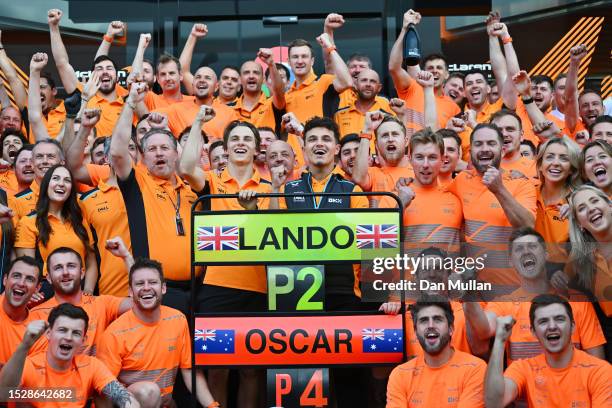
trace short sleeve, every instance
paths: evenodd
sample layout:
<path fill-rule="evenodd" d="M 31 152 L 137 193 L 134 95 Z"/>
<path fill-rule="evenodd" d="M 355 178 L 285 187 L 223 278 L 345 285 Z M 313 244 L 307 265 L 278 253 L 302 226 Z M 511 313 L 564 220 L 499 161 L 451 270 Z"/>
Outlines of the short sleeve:
<path fill-rule="evenodd" d="M 180 364 L 180 368 L 189 369 L 193 366 L 192 365 L 191 356 L 192 342 L 188 326 L 186 321 L 184 318 L 179 320 L 179 321 L 182 326 L 182 340 L 183 344 L 181 348 Z"/>
<path fill-rule="evenodd" d="M 406 393 L 406 389 L 407 385 L 402 384 L 402 377 L 400 373 L 400 368 L 396 367 L 392 372 L 389 378 L 387 388 L 387 403 L 386 408 L 404 408 L 408 406 L 408 401 Z"/>
<path fill-rule="evenodd" d="M 90 366 L 93 371 L 92 380 L 92 386 L 98 393 L 102 394 L 102 390 L 109 384 L 114 381 L 117 381 L 116 377 L 112 375 L 108 368 L 103 362 L 94 357 L 91 357 L 91 366 Z"/>
<path fill-rule="evenodd" d="M 121 356 L 122 352 L 122 348 L 117 339 L 108 328 L 104 333 L 96 352 L 96 357 L 103 363 L 104 363 L 109 370 L 113 375 L 117 376 L 121 370 L 122 362 Z"/>
<path fill-rule="evenodd" d="M 351 202 L 351 208 L 369 208 L 369 202 L 366 196 L 351 196 L 350 200 Z M 356 193 L 359 192 L 363 192 L 363 190 L 357 185 L 356 184 L 352 192 Z"/>
<path fill-rule="evenodd" d="M 458 408 L 484 408 L 484 382 L 486 369 L 486 365 L 483 361 L 478 363 L 465 378 L 465 381 L 459 400 Z"/>
<path fill-rule="evenodd" d="M 38 236 L 38 231 L 35 224 L 36 217 L 31 217 L 28 216 L 21 218 L 17 225 L 15 242 L 14 247 L 18 248 L 31 249 L 35 249 L 37 244 Z"/>
<path fill-rule="evenodd" d="M 521 182 L 514 195 L 515 199 L 518 201 L 520 205 L 530 212 L 534 217 L 536 216 L 537 206 L 536 191 L 534 186 L 532 182 L 528 180 L 518 179 L 522 181 Z"/>
<path fill-rule="evenodd" d="M 123 297 L 119 297 L 110 295 L 101 295 L 98 297 L 98 301 L 102 301 L 104 305 L 105 309 L 106 321 L 111 322 L 115 320 L 119 316 L 119 312 L 120 306 L 124 299 Z"/>
<path fill-rule="evenodd" d="M 518 396 L 522 396 L 525 394 L 527 378 L 526 379 L 525 373 L 529 371 L 529 367 L 525 364 L 525 360 L 519 360 L 510 364 L 504 373 L 504 377 L 514 382 L 517 386 Z"/>
<path fill-rule="evenodd" d="M 576 309 L 576 305 L 580 305 L 582 309 L 580 312 L 574 311 L 574 317 L 576 320 L 576 328 L 579 332 L 580 341 L 582 350 L 585 350 L 605 344 L 606 342 L 603 332 L 594 308 L 592 304 L 588 302 L 582 302 L 578 303 L 572 303 L 572 309 Z"/>

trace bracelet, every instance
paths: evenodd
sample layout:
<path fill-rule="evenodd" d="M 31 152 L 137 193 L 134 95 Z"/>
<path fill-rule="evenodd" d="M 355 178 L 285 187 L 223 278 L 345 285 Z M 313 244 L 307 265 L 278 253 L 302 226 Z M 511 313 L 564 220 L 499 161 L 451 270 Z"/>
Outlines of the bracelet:
<path fill-rule="evenodd" d="M 331 46 L 326 48 L 327 52 L 330 54 L 334 51 L 338 50 L 337 49 L 335 45 L 331 45 Z"/>
<path fill-rule="evenodd" d="M 372 140 L 372 133 L 362 133 L 364 132 L 360 133 L 359 137 L 362 139 Z"/>
<path fill-rule="evenodd" d="M 220 407 L 220 404 L 216 401 L 213 402 L 206 407 L 208 408 L 216 408 Z"/>
<path fill-rule="evenodd" d="M 532 97 L 528 97 L 530 98 L 521 98 L 522 101 L 524 105 L 527 105 L 533 103 L 534 101 Z"/>
<path fill-rule="evenodd" d="M 112 43 L 113 41 L 113 37 L 109 36 L 105 34 L 103 37 L 103 40 L 109 43 Z"/>
<path fill-rule="evenodd" d="M 502 38 L 502 43 L 505 44 L 512 43 L 513 41 L 512 37 L 509 36 L 507 37 L 503 39 Z"/>

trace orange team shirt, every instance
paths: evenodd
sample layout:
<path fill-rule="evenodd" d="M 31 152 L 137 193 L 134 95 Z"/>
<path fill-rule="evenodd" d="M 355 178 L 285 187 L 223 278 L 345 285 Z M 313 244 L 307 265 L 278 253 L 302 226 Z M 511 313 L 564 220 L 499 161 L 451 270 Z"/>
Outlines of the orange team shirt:
<path fill-rule="evenodd" d="M 35 180 L 30 184 L 30 187 L 16 194 L 15 194 L 13 202 L 14 206 L 14 223 L 16 224 L 22 218 L 31 213 L 35 209 L 39 194 L 40 187 Z"/>
<path fill-rule="evenodd" d="M 247 265 L 243 266 L 208 266 L 205 274 L 204 283 L 210 285 L 263 293 L 267 293 L 267 287 L 265 266 L 259 265 Z M 237 180 L 230 175 L 227 166 L 219 176 L 213 171 L 207 173 L 208 177 L 207 182 L 210 189 L 210 194 L 236 194 L 241 190 L 246 189 L 253 190 L 259 193 L 271 193 L 272 189 L 269 181 L 262 179 L 255 168 L 251 178 L 244 185 L 240 186 Z M 210 199 L 211 209 L 215 211 L 239 211 L 245 209 L 238 203 L 238 199 Z M 258 209 L 269 209 L 269 198 L 258 198 Z"/>
<path fill-rule="evenodd" d="M 86 337 L 81 353 L 86 355 L 95 356 L 100 345 L 104 331 L 119 315 L 121 304 L 125 298 L 106 295 L 95 296 L 82 293 L 80 302 L 73 306 L 78 306 L 83 308 L 89 317 L 89 323 Z M 47 320 L 48 316 L 52 309 L 60 304 L 55 296 L 31 310 L 31 320 Z M 46 350 L 48 346 L 48 342 L 46 337 L 42 336 L 33 347 L 38 351 Z"/>
<path fill-rule="evenodd" d="M 64 124 L 66 117 L 66 112 L 63 100 L 60 100 L 59 104 L 54 108 L 49 111 L 47 115 L 43 115 L 43 123 L 46 128 L 48 133 L 51 138 L 56 138 L 60 132 Z"/>
<path fill-rule="evenodd" d="M 567 262 L 567 244 L 569 241 L 569 218 L 561 219 L 559 210 L 562 205 L 568 202 L 564 199 L 556 204 L 546 205 L 541 194 L 539 187 L 536 191 L 537 206 L 536 211 L 535 230 L 541 234 L 545 241 L 548 253 L 548 261 L 563 263 Z"/>
<path fill-rule="evenodd" d="M 147 323 L 140 320 L 131 309 L 112 323 L 105 331 L 97 357 L 106 365 L 114 376 L 127 387 L 139 381 L 153 381 L 159 386 L 163 400 L 168 400 L 171 396 L 176 376 L 179 369 L 191 369 L 191 338 L 186 318 L 182 312 L 166 306 L 160 306 L 161 313 L 160 320 L 155 323 Z"/>
<path fill-rule="evenodd" d="M 409 135 L 423 128 L 425 124 L 424 108 L 424 92 L 422 87 L 414 81 L 411 81 L 407 89 L 396 89 L 399 98 L 404 100 L 407 111 L 407 130 Z M 436 106 L 439 128 L 445 128 L 448 120 L 461 112 L 459 106 L 449 97 L 445 95 L 435 95 Z"/>
<path fill-rule="evenodd" d="M 4 189 L 9 197 L 10 196 L 14 195 L 19 192 L 19 184 L 16 178 L 15 173 L 13 169 L 7 169 L 7 170 L 0 172 L 0 188 Z"/>
<path fill-rule="evenodd" d="M 180 103 L 186 101 L 194 100 L 193 96 L 181 94 L 181 97 L 179 101 L 173 100 L 175 99 L 166 98 L 163 94 L 159 95 L 151 91 L 148 91 L 145 96 L 144 102 L 146 106 L 149 111 L 154 111 L 162 108 L 166 108 L 176 103 Z"/>
<path fill-rule="evenodd" d="M 529 407 L 555 408 L 560 407 L 609 407 L 612 390 L 612 369 L 609 362 L 592 356 L 580 350 L 574 349 L 572 359 L 565 368 L 553 368 L 548 365 L 544 354 L 527 359 L 514 362 L 505 370 L 504 377 L 510 379 L 516 384 L 519 397 L 526 397 Z"/>
<path fill-rule="evenodd" d="M 256 128 L 263 127 L 268 127 L 274 130 L 280 129 L 281 118 L 285 111 L 284 109 L 280 110 L 275 108 L 271 97 L 267 98 L 265 94 L 261 92 L 259 100 L 251 110 L 248 110 L 244 105 L 244 95 L 242 95 L 233 102 L 227 105 L 234 109 L 239 120 L 253 124 Z"/>
<path fill-rule="evenodd" d="M 514 170 L 521 173 L 536 185 L 539 185 L 540 183 L 536 166 L 536 161 L 522 156 L 518 156 L 520 157 L 512 162 L 505 161 L 502 159 L 500 167 L 506 171 L 510 171 Z"/>
<path fill-rule="evenodd" d="M 483 123 L 488 123 L 492 115 L 503 108 L 504 104 L 502 98 L 499 98 L 495 103 L 491 104 L 487 101 L 484 104 L 482 108 L 476 115 L 476 121 L 478 124 Z M 462 142 L 461 146 L 463 155 L 462 159 L 469 163 L 470 161 L 470 136 L 473 130 L 467 125 L 466 128 L 463 132 L 459 132 L 458 134 Z M 471 108 L 466 104 L 463 111 L 466 111 Z M 445 127 L 446 123 L 442 126 Z"/>
<path fill-rule="evenodd" d="M 20 220 L 17 226 L 14 247 L 26 249 L 37 249 L 44 263 L 43 275 L 47 275 L 47 265 L 46 263 L 48 255 L 56 249 L 62 247 L 72 248 L 80 254 L 84 266 L 87 258 L 87 248 L 73 229 L 69 221 L 63 222 L 50 213 L 48 215 L 49 224 L 52 230 L 49 235 L 49 239 L 46 246 L 39 241 L 39 232 L 36 223 L 36 214 L 33 213 Z M 93 241 L 91 233 L 86 223 L 83 223 L 89 238 L 89 246 Z"/>
<path fill-rule="evenodd" d="M 111 170 L 110 165 L 100 165 L 89 163 L 85 165 L 89 176 L 92 182 L 92 187 L 96 187 L 100 181 L 105 182 L 110 178 Z"/>
<path fill-rule="evenodd" d="M 100 275 L 98 283 L 100 294 L 124 297 L 128 295 L 128 273 L 122 259 L 111 254 L 105 247 L 106 241 L 117 236 L 121 237 L 129 252 L 132 252 L 131 240 L 126 209 L 121 192 L 118 187 L 101 182 L 98 187 L 81 195 L 79 202 L 83 215 L 84 220 L 95 234 L 97 240 L 95 244 L 100 257 Z"/>
<path fill-rule="evenodd" d="M 74 355 L 71 368 L 65 371 L 57 371 L 48 363 L 45 352 L 41 352 L 25 359 L 21 383 L 21 388 L 47 389 L 54 388 L 60 390 L 73 389 L 72 400 L 59 402 L 50 400 L 31 402 L 34 407 L 41 408 L 50 408 L 60 406 L 64 408 L 78 408 L 83 407 L 87 404 L 87 400 L 95 394 L 101 394 L 103 389 L 110 383 L 116 380 L 103 363 L 94 357 L 83 355 Z"/>
<path fill-rule="evenodd" d="M 178 138 L 185 128 L 192 125 L 201 107 L 195 99 L 191 99 L 176 103 L 166 108 L 159 109 L 156 111 L 168 115 L 168 124 L 172 133 Z M 222 139 L 224 131 L 228 124 L 234 120 L 238 120 L 239 118 L 234 109 L 214 99 L 212 106 L 215 111 L 215 117 L 210 121 L 205 123 L 202 127 L 202 129 L 210 139 Z"/>
<path fill-rule="evenodd" d="M 454 329 L 450 344 L 455 350 L 472 354 L 467 335 L 466 322 L 462 302 L 452 301 L 450 302 L 454 315 Z M 406 312 L 405 317 L 405 336 L 407 357 L 409 360 L 415 357 L 423 357 L 423 350 L 416 336 L 413 323 L 412 315 L 410 312 Z M 408 301 L 407 304 L 413 304 L 415 301 Z M 484 305 L 484 302 L 479 302 L 483 305 Z"/>
<path fill-rule="evenodd" d="M 480 359 L 470 354 L 455 350 L 452 356 L 447 363 L 439 367 L 428 367 L 422 355 L 394 368 L 389 378 L 387 389 L 387 408 L 428 407 L 450 407 L 471 408 L 484 407 L 484 378 L 486 370 L 486 363 Z"/>
<path fill-rule="evenodd" d="M 118 182 L 122 193 L 128 217 L 137 222 L 146 222 L 146 235 L 144 230 L 130 231 L 131 236 L 138 236 L 138 240 L 147 240 L 138 244 L 140 248 L 133 242 L 132 247 L 135 257 L 142 256 L 145 249 L 142 245 L 148 246 L 148 257 L 157 260 L 162 264 L 165 278 L 170 280 L 181 281 L 191 280 L 190 242 L 191 220 L 191 206 L 197 197 L 190 187 L 177 176 L 175 187 L 170 181 L 158 178 L 153 175 L 145 168 L 136 166 L 131 172 L 127 179 Z M 179 214 L 182 221 L 184 235 L 178 235 L 176 224 L 176 206 L 179 206 Z M 178 199 L 180 193 L 180 206 Z"/>
<path fill-rule="evenodd" d="M 432 245 L 438 247 L 450 253 L 459 253 L 459 249 L 463 219 L 463 214 L 461 202 L 454 194 L 438 186 L 418 186 L 414 182 L 410 186 L 415 193 L 415 197 L 403 213 L 403 221 L 405 233 L 404 238 L 407 243 L 419 244 L 415 256 L 422 250 Z"/>
<path fill-rule="evenodd" d="M 512 293 L 487 304 L 486 310 L 495 313 L 498 317 L 511 315 L 516 321 L 507 345 L 507 360 L 509 365 L 512 361 L 533 357 L 544 352 L 536 337 L 532 334 L 529 316 L 529 311 L 531 304 L 531 300 L 535 295 L 527 292 L 521 287 Z M 590 302 L 584 301 L 570 302 L 575 321 L 575 328 L 572 338 L 572 343 L 577 347 L 583 350 L 587 350 L 605 344 L 606 341 L 593 306 Z"/>
<path fill-rule="evenodd" d="M 486 253 L 485 268 L 479 272 L 479 279 L 502 285 L 519 285 L 519 280 L 515 270 L 510 267 L 508 256 L 508 241 L 513 228 L 495 195 L 483 184 L 482 177 L 475 169 L 460 172 L 447 188 L 461 200 L 464 219 L 464 231 L 466 242 L 471 243 L 468 247 L 471 257 L 483 257 Z M 531 181 L 522 178 L 512 179 L 507 172 L 502 172 L 502 181 L 505 187 L 517 202 L 535 217 L 536 211 L 536 191 Z"/>
<path fill-rule="evenodd" d="M 123 108 L 125 100 L 129 94 L 128 90 L 117 83 L 115 90 L 117 98 L 113 101 L 110 101 L 103 96 L 99 91 L 87 102 L 87 108 L 96 108 L 101 110 L 101 114 L 99 122 L 95 125 L 97 132 L 97 137 L 110 136 L 112 135 L 115 125 Z M 79 82 L 76 87 L 82 91 L 83 87 L 83 84 Z"/>
<path fill-rule="evenodd" d="M 368 167 L 367 179 L 365 183 L 362 187 L 364 191 L 373 192 L 389 192 L 397 194 L 396 185 L 399 178 L 406 177 L 414 177 L 414 172 L 411 166 L 407 165 L 408 166 L 394 166 L 372 167 Z M 369 198 L 371 207 L 376 208 L 380 207 L 387 208 L 397 208 L 397 203 L 390 198 L 382 196 L 373 196 Z"/>
<path fill-rule="evenodd" d="M 286 141 L 292 148 L 295 155 L 296 163 L 296 169 L 302 169 L 305 165 L 305 159 L 301 142 L 297 135 L 289 133 Z"/>
<path fill-rule="evenodd" d="M 523 133 L 523 139 L 532 141 L 536 147 L 541 143 L 539 137 L 532 131 L 533 125 L 529 117 L 526 108 L 521 98 L 517 98 L 516 113 L 520 118 L 522 123 Z M 564 121 L 555 116 L 551 114 L 551 109 L 550 107 L 544 115 L 546 119 L 551 121 L 558 126 L 561 131 L 563 131 L 565 126 Z"/>
<path fill-rule="evenodd" d="M 365 114 L 358 110 L 355 105 L 356 100 L 353 100 L 350 104 L 340 105 L 334 116 L 334 120 L 338 126 L 341 139 L 345 136 L 351 133 L 355 133 L 359 134 L 363 129 L 365 122 Z M 391 115 L 395 116 L 389 105 L 389 101 L 385 98 L 380 96 L 376 96 L 373 104 L 367 112 L 379 111 L 379 110 Z M 341 94 L 344 95 L 346 91 Z"/>
<path fill-rule="evenodd" d="M 22 340 L 28 324 L 32 321 L 31 314 L 23 321 L 17 322 L 11 319 L 6 313 L 3 306 L 4 299 L 4 295 L 0 295 L 0 326 L 2 335 L 0 335 L 0 369 L 11 357 Z"/>
<path fill-rule="evenodd" d="M 596 270 L 594 288 L 595 286 L 594 294 L 597 299 L 600 306 L 608 318 L 612 315 L 612 301 L 610 298 L 609 288 L 612 287 L 612 258 L 607 259 L 601 254 L 599 250 L 596 250 L 594 254 Z"/>
<path fill-rule="evenodd" d="M 338 107 L 340 100 L 338 92 L 334 89 L 333 82 L 336 76 L 328 74 L 318 76 L 311 71 L 303 83 L 297 88 L 295 80 L 285 97 L 286 97 L 286 112 L 293 112 L 301 123 L 304 123 L 314 116 L 323 116 L 332 117 Z"/>

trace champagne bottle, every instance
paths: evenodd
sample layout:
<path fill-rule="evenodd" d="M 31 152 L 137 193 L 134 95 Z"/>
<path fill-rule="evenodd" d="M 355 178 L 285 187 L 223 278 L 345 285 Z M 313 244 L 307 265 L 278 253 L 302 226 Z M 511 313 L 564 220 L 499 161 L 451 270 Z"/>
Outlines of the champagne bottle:
<path fill-rule="evenodd" d="M 409 24 L 404 40 L 404 50 L 403 54 L 404 60 L 404 64 L 407 66 L 411 66 L 418 65 L 420 61 L 421 57 L 420 40 L 419 36 L 414 24 Z"/>

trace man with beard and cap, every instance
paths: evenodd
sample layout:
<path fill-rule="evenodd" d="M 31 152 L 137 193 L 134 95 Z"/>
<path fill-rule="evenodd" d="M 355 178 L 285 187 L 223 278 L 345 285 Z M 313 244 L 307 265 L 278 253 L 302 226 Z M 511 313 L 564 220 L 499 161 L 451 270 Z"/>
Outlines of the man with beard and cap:
<path fill-rule="evenodd" d="M 533 227 L 535 223 L 536 203 L 536 192 L 533 183 L 525 178 L 512 178 L 508 172 L 500 169 L 503 145 L 503 136 L 498 127 L 492 124 L 478 124 L 472 132 L 470 137 L 471 159 L 474 169 L 460 172 L 447 188 L 461 200 L 463 210 L 465 239 L 468 244 L 469 256 L 476 258 L 486 253 L 485 268 L 479 272 L 478 279 L 500 285 L 499 289 L 503 291 L 511 291 L 519 282 L 515 271 L 509 267 L 507 256 L 508 239 L 513 229 L 526 226 Z"/>
<path fill-rule="evenodd" d="M 186 316 L 178 310 L 160 304 L 166 289 L 161 263 L 147 259 L 137 259 L 132 266 L 128 275 L 130 296 L 134 301 L 133 307 L 113 322 L 104 333 L 97 356 L 129 391 L 142 401 L 141 395 L 147 395 L 152 407 L 161 402 L 164 406 L 172 404 L 172 393 L 176 376 L 179 370 L 184 382 L 191 389 L 191 340 Z M 205 377 L 200 370 L 196 370 L 196 393 L 198 402 L 204 407 L 218 407 L 208 388 Z"/>
<path fill-rule="evenodd" d="M 513 111 L 502 109 L 491 116 L 490 122 L 498 127 L 502 133 L 503 139 L 501 168 L 509 172 L 514 171 L 518 172 L 532 180 L 535 184 L 539 182 L 535 161 L 526 158 L 521 155 L 520 148 L 520 144 L 524 137 L 523 124 L 520 117 Z"/>
<path fill-rule="evenodd" d="M 509 338 L 507 362 L 533 357 L 543 352 L 534 333 L 529 330 L 529 303 L 536 295 L 555 292 L 547 277 L 546 265 L 547 253 L 544 238 L 532 228 L 519 228 L 513 232 L 510 241 L 510 255 L 512 266 L 519 276 L 521 285 L 517 290 L 488 304 L 485 308 L 476 303 L 464 304 L 465 316 L 471 327 L 473 335 L 470 341 L 475 348 L 488 350 L 490 340 L 495 336 L 496 318 L 504 316 L 510 316 L 519 323 Z M 571 308 L 576 317 L 574 333 L 571 335 L 572 343 L 589 354 L 603 359 L 605 339 L 594 308 L 579 292 L 571 291 L 569 295 Z"/>
<path fill-rule="evenodd" d="M 83 343 L 82 353 L 95 356 L 104 331 L 113 320 L 130 309 L 133 303 L 130 297 L 125 298 L 106 295 L 94 296 L 83 293 L 81 289 L 81 282 L 84 277 L 85 271 L 82 264 L 81 256 L 71 248 L 61 247 L 54 250 L 47 258 L 47 278 L 54 290 L 54 297 L 35 307 L 32 311 L 32 318 L 46 320 L 51 310 L 62 303 L 69 303 L 73 305 L 82 307 L 88 314 L 90 321 L 87 337 Z M 35 346 L 37 350 L 45 350 L 47 345 L 44 339 Z"/>
<path fill-rule="evenodd" d="M 3 278 L 2 284 L 4 289 L 3 295 L 0 295 L 0 368 L 8 361 L 22 339 L 28 324 L 31 320 L 31 314 L 28 308 L 28 304 L 33 295 L 38 292 L 42 278 L 41 263 L 28 256 L 22 256 L 11 261 Z"/>
<path fill-rule="evenodd" d="M 534 357 L 513 362 L 504 373 L 504 351 L 507 339 L 511 336 L 515 320 L 510 316 L 497 317 L 496 321 L 494 342 L 486 373 L 484 388 L 486 407 L 506 407 L 518 398 L 526 399 L 529 406 L 548 407 L 588 407 L 604 407 L 610 405 L 610 378 L 612 378 L 612 366 L 607 362 L 592 356 L 574 347 L 572 343 L 572 335 L 576 327 L 571 306 L 565 299 L 556 295 L 543 294 L 534 298 L 529 309 L 529 320 L 531 331 L 545 352 Z"/>
<path fill-rule="evenodd" d="M 404 39 L 410 24 L 417 25 L 421 19 L 421 14 L 409 9 L 404 15 L 402 29 L 389 55 L 389 71 L 399 98 L 404 100 L 409 111 L 407 127 L 408 136 L 426 126 L 425 118 L 424 89 L 415 81 L 421 69 L 418 65 L 409 66 L 404 69 L 402 65 L 403 59 L 403 47 Z M 424 58 L 422 64 L 422 69 L 431 73 L 434 78 L 434 86 L 435 102 L 438 122 L 436 127 L 441 128 L 445 126 L 449 119 L 461 112 L 458 105 L 444 93 L 444 83 L 448 76 L 447 62 L 443 56 L 435 54 Z"/>
<path fill-rule="evenodd" d="M 27 142 L 21 131 L 13 128 L 9 128 L 3 132 L 0 138 L 0 148 L 2 159 L 0 162 L 0 187 L 4 189 L 10 196 L 22 190 L 20 187 L 15 174 L 14 167 L 16 155 L 18 152 Z"/>
<path fill-rule="evenodd" d="M 187 127 L 192 125 L 201 107 L 205 105 L 214 108 L 215 114 L 213 119 L 203 124 L 202 129 L 210 140 L 215 139 L 222 139 L 226 125 L 239 118 L 234 109 L 214 99 L 214 92 L 217 87 L 217 77 L 214 71 L 208 67 L 200 67 L 193 76 L 193 86 L 194 98 L 177 103 L 157 111 L 168 116 L 168 125 L 172 133 L 178 138 L 182 131 Z"/>
<path fill-rule="evenodd" d="M 454 349 L 451 345 L 451 339 L 454 335 L 454 315 L 451 306 L 444 298 L 435 296 L 425 296 L 410 308 L 414 330 L 424 353 L 408 362 L 398 366 L 391 373 L 387 388 L 387 408 L 404 408 L 417 402 L 424 407 L 437 407 L 453 405 L 475 407 L 484 407 L 483 390 L 483 382 L 487 363 L 470 354 Z"/>
<path fill-rule="evenodd" d="M 124 104 L 124 98 L 128 96 L 128 91 L 117 83 L 117 71 L 115 62 L 106 55 L 100 55 L 93 62 L 93 70 L 99 84 L 97 92 L 88 100 L 84 100 L 88 108 L 98 108 L 102 111 L 100 120 L 96 126 L 97 134 L 101 136 L 111 134 Z M 47 14 L 51 40 L 51 48 L 54 60 L 66 93 L 71 94 L 77 89 L 81 90 L 82 86 L 77 79 L 74 69 L 70 64 L 68 55 L 62 40 L 59 27 L 63 12 L 57 9 L 50 9 Z"/>

